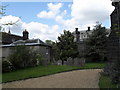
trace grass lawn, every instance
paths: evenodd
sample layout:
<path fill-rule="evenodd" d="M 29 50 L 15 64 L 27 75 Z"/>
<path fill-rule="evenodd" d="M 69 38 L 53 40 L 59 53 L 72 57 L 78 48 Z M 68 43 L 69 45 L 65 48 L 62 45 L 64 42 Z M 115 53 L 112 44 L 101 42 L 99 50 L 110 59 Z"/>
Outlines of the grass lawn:
<path fill-rule="evenodd" d="M 18 70 L 13 72 L 5 73 L 2 74 L 2 82 L 6 82 L 20 80 L 31 78 L 43 76 L 57 73 L 65 71 L 75 70 L 80 69 L 100 69 L 104 67 L 105 65 L 105 63 L 86 63 L 84 67 L 70 66 L 64 66 L 66 65 L 61 66 L 55 65 L 41 66 L 34 67 Z"/>
<path fill-rule="evenodd" d="M 0 72 L 0 84 L 2 81 L 2 74 Z"/>
<path fill-rule="evenodd" d="M 99 87 L 102 88 L 117 88 L 117 85 L 116 84 L 112 84 L 112 83 L 109 77 L 104 75 L 101 75 L 99 82 Z"/>

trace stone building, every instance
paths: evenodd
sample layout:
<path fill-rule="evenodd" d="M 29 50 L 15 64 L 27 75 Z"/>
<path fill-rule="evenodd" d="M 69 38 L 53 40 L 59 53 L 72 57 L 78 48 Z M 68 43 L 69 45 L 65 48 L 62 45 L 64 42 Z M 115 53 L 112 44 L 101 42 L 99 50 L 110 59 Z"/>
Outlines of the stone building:
<path fill-rule="evenodd" d="M 108 59 L 110 62 L 114 62 L 118 60 L 120 60 L 120 1 L 118 2 L 113 1 L 112 5 L 115 7 L 114 11 L 112 12 L 110 16 L 111 16 L 111 32 L 109 36 L 108 45 Z"/>
<path fill-rule="evenodd" d="M 89 59 L 91 58 L 89 57 L 90 58 L 84 56 L 87 49 L 87 47 L 85 43 L 85 41 L 88 37 L 89 39 L 89 37 L 92 33 L 94 31 L 90 29 L 90 28 L 89 26 L 87 30 L 84 30 L 78 31 L 78 29 L 77 27 L 73 33 L 74 37 L 74 41 L 77 42 L 79 54 L 80 58 L 84 58 L 87 62 L 88 60 L 91 61 Z M 107 29 L 108 35 L 107 33 L 107 37 L 109 37 L 111 30 L 109 29 Z"/>
<path fill-rule="evenodd" d="M 85 38 L 86 40 L 89 36 L 90 34 L 91 36 L 92 30 L 91 31 L 89 26 L 88 29 L 89 30 L 86 30 L 78 31 L 78 29 L 77 27 L 73 33 L 74 37 L 74 41 L 77 42 L 79 54 L 80 58 L 84 58 L 83 57 L 85 53 L 86 46 L 85 43 Z"/>
<path fill-rule="evenodd" d="M 78 31 L 78 28 L 75 28 L 75 31 L 73 32 L 74 38 L 75 36 L 74 41 L 78 42 L 83 41 L 88 38 L 89 34 L 90 36 L 92 32 L 92 29 L 91 31 L 89 26 L 87 30 L 84 30 Z"/>
<path fill-rule="evenodd" d="M 39 54 L 41 54 L 44 59 L 44 61 L 45 59 L 47 63 L 48 62 L 49 64 L 52 59 L 52 50 L 51 52 L 52 48 L 51 46 L 46 44 L 42 41 L 39 39 L 29 39 L 29 34 L 27 30 L 26 30 L 24 31 L 23 32 L 23 36 L 14 35 L 9 33 L 1 32 L 0 33 L 2 33 L 2 37 L 1 41 L 0 50 L 2 54 L 0 54 L 0 58 L 4 59 L 10 56 L 14 51 L 13 51 L 15 46 L 18 45 L 24 45 L 28 47 L 32 50 L 38 53 Z"/>

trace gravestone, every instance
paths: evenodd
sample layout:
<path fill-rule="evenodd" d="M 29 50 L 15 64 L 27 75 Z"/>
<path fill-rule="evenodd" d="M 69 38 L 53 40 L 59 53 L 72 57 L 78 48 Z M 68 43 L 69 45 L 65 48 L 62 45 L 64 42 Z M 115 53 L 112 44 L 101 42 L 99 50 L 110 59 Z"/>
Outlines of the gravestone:
<path fill-rule="evenodd" d="M 48 60 L 42 60 L 41 63 L 43 66 L 47 66 L 48 64 Z"/>
<path fill-rule="evenodd" d="M 85 62 L 85 59 L 83 58 L 75 58 L 74 61 L 74 66 L 84 66 Z"/>
<path fill-rule="evenodd" d="M 74 62 L 72 58 L 70 56 L 67 60 L 66 64 L 72 66 L 74 65 Z"/>
<path fill-rule="evenodd" d="M 57 63 L 57 65 L 62 65 L 62 60 L 58 60 Z"/>
<path fill-rule="evenodd" d="M 67 65 L 67 61 L 64 61 L 64 65 Z"/>

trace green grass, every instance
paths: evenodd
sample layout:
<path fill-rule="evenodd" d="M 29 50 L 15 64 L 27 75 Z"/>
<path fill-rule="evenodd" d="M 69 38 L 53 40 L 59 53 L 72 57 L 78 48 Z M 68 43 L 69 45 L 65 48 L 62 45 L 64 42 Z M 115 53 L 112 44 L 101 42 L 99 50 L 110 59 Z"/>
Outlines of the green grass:
<path fill-rule="evenodd" d="M 101 76 L 99 82 L 99 87 L 102 88 L 117 88 L 117 85 L 116 84 L 112 84 L 112 83 L 109 77 L 101 74 Z"/>
<path fill-rule="evenodd" d="M 2 81 L 2 74 L 0 72 L 0 84 Z"/>
<path fill-rule="evenodd" d="M 66 65 L 60 66 L 55 65 L 41 66 L 34 67 L 18 70 L 13 72 L 5 73 L 2 74 L 2 82 L 6 82 L 20 80 L 31 78 L 38 77 L 42 76 L 49 75 L 61 72 L 73 70 L 82 69 L 100 69 L 104 67 L 106 65 L 103 63 L 88 63 L 87 65 L 86 63 L 84 67 L 70 66 L 64 66 Z"/>
<path fill-rule="evenodd" d="M 87 63 L 87 65 L 86 63 L 84 67 L 80 67 L 80 69 L 100 69 L 104 68 L 105 64 L 106 63 Z"/>

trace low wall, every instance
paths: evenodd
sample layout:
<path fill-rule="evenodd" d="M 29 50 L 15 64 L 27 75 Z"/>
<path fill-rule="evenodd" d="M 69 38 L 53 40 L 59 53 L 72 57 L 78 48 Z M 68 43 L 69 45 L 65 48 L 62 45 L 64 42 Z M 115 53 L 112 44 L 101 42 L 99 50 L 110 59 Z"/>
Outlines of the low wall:
<path fill-rule="evenodd" d="M 46 46 L 40 46 L 36 45 L 38 46 L 27 46 L 30 47 L 31 50 L 35 51 L 39 54 L 41 54 L 45 61 L 46 59 L 49 64 L 51 57 L 51 53 L 50 52 L 51 48 Z M 4 59 L 9 57 L 14 51 L 14 47 L 0 47 L 0 52 L 1 50 L 0 57 L 0 58 Z"/>

